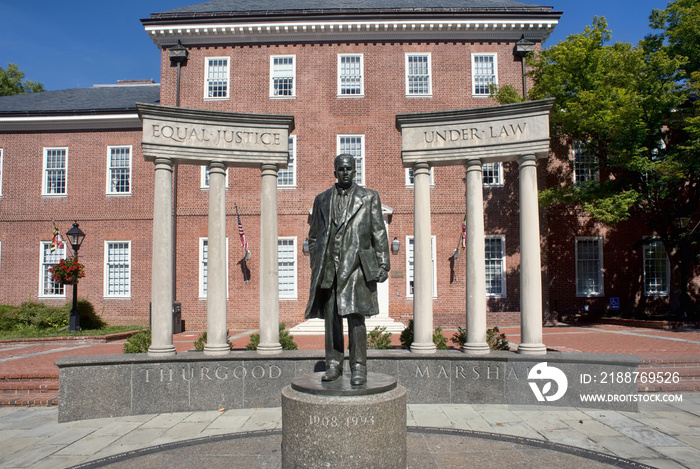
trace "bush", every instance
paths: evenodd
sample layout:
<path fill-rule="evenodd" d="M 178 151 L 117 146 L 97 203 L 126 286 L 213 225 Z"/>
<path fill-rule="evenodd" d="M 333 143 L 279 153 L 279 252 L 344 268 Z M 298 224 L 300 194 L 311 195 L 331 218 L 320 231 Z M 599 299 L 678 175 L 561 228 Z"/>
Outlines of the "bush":
<path fill-rule="evenodd" d="M 30 300 L 13 309 L 5 312 L 3 323 L 3 330 L 36 329 L 52 329 L 57 330 L 68 326 L 69 316 L 69 308 L 65 306 L 48 306 L 43 303 L 38 303 Z"/>
<path fill-rule="evenodd" d="M 206 343 L 207 343 L 207 332 L 205 331 L 200 334 L 200 335 L 194 342 L 195 351 L 203 351 Z M 228 343 L 230 349 L 233 349 L 233 345 L 231 341 L 227 339 L 227 343 Z M 228 338 L 228 329 L 226 333 L 226 334 Z"/>
<path fill-rule="evenodd" d="M 402 348 L 409 349 L 414 340 L 414 325 L 413 320 L 409 320 L 409 324 L 408 325 L 401 334 L 400 339 Z M 439 327 L 434 330 L 432 339 L 437 349 L 441 350 L 450 348 L 447 345 L 447 340 L 442 333 L 442 329 L 443 328 Z"/>
<path fill-rule="evenodd" d="M 487 343 L 491 350 L 510 350 L 510 346 L 505 334 L 500 332 L 497 326 L 487 330 Z M 452 338 L 452 342 L 460 348 L 462 348 L 466 342 L 466 329 L 459 327 L 457 331 Z"/>
<path fill-rule="evenodd" d="M 386 327 L 384 326 L 380 327 L 378 326 L 368 333 L 367 340 L 367 349 L 392 349 L 391 340 L 391 333 L 386 332 Z"/>
<path fill-rule="evenodd" d="M 487 342 L 490 349 L 495 350 L 510 350 L 510 346 L 505 334 L 506 333 L 500 333 L 498 327 L 494 327 L 494 328 L 487 330 Z"/>
<path fill-rule="evenodd" d="M 279 341 L 281 345 L 283 350 L 297 350 L 298 348 L 296 343 L 294 342 L 293 337 L 289 332 L 285 330 L 286 325 L 283 323 L 279 323 Z M 250 338 L 250 342 L 246 346 L 246 350 L 256 350 L 260 342 L 260 334 L 251 334 Z"/>
<path fill-rule="evenodd" d="M 107 323 L 96 313 L 93 305 L 86 299 L 78 299 L 77 304 L 77 309 L 80 320 L 80 328 L 84 330 L 92 330 L 101 329 L 107 326 Z M 69 311 L 72 309 L 72 303 L 67 303 L 66 305 Z"/>
<path fill-rule="evenodd" d="M 147 353 L 149 348 L 151 344 L 151 333 L 150 329 L 142 330 L 128 338 L 124 345 L 123 349 L 123 353 Z"/>

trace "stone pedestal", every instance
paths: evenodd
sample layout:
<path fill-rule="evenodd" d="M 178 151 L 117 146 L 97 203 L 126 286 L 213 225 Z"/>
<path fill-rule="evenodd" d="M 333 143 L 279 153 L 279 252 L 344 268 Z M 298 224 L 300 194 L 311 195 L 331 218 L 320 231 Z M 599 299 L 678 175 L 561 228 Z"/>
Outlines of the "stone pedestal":
<path fill-rule="evenodd" d="M 294 378 L 291 385 L 282 389 L 282 467 L 286 469 L 339 467 L 346 468 L 406 468 L 406 389 L 397 385 L 395 377 L 369 372 L 367 385 L 356 387 L 350 386 L 350 375 L 346 374 L 336 381 L 327 384 L 321 381 L 322 373 L 306 374 Z"/>

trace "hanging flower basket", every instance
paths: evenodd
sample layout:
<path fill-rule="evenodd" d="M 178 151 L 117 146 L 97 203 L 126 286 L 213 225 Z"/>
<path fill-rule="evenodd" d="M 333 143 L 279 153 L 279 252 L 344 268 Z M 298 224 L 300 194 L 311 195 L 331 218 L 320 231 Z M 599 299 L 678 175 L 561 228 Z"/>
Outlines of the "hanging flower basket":
<path fill-rule="evenodd" d="M 58 263 L 53 265 L 49 270 L 49 271 L 52 276 L 53 281 L 66 285 L 73 285 L 77 283 L 79 279 L 85 277 L 84 265 L 79 263 L 76 258 L 69 258 L 65 259 L 61 259 Z"/>

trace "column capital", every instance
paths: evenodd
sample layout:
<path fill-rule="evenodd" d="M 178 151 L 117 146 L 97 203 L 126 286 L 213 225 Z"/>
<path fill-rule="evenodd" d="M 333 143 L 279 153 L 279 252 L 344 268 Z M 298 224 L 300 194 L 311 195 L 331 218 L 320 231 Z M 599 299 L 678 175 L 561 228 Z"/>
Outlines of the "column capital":
<path fill-rule="evenodd" d="M 526 165 L 536 165 L 537 158 L 535 154 L 526 154 L 524 155 L 520 155 L 517 160 L 518 162 L 521 166 Z"/>
<path fill-rule="evenodd" d="M 464 163 L 465 168 L 468 170 L 477 166 L 479 167 L 479 170 L 483 164 L 482 160 L 478 158 L 469 158 L 471 159 L 467 159 Z"/>
<path fill-rule="evenodd" d="M 430 168 L 430 167 L 429 163 L 425 162 L 418 162 L 413 165 L 413 168 L 414 176 L 418 174 L 429 174 Z"/>
<path fill-rule="evenodd" d="M 172 171 L 173 165 L 173 161 L 171 158 L 163 157 L 158 157 L 154 159 L 154 161 L 155 169 L 160 170 L 167 170 Z"/>
<path fill-rule="evenodd" d="M 275 176 L 275 178 L 278 174 L 278 169 L 277 165 L 273 164 L 265 163 L 261 165 L 261 175 L 264 176 Z"/>
<path fill-rule="evenodd" d="M 215 160 L 210 162 L 208 166 L 210 173 L 214 172 L 225 173 L 226 166 L 223 162 L 218 160 Z"/>

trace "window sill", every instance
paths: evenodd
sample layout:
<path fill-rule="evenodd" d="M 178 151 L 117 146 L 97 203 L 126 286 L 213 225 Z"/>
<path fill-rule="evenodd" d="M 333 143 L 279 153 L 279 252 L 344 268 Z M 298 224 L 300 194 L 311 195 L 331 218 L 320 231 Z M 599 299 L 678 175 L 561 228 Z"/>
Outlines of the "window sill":
<path fill-rule="evenodd" d="M 601 298 L 605 296 L 604 293 L 590 293 L 592 294 L 578 293 L 577 291 L 576 296 L 578 298 Z"/>
<path fill-rule="evenodd" d="M 406 94 L 405 97 L 408 98 L 432 98 L 433 96 L 432 92 L 431 94 Z"/>
<path fill-rule="evenodd" d="M 128 197 L 132 196 L 132 194 L 131 192 L 125 193 L 111 193 L 109 192 L 104 195 L 111 197 Z"/>
<path fill-rule="evenodd" d="M 278 299 L 281 301 L 293 301 L 298 300 L 298 298 L 297 296 L 291 297 L 292 296 L 286 297 L 288 296 L 282 297 L 280 296 Z"/>
<path fill-rule="evenodd" d="M 225 101 L 230 100 L 230 97 L 203 97 L 204 101 Z"/>
<path fill-rule="evenodd" d="M 67 198 L 67 194 L 47 194 L 43 193 L 45 194 L 41 194 L 42 197 L 51 198 Z"/>
<path fill-rule="evenodd" d="M 337 98 L 343 99 L 348 98 L 364 98 L 365 96 L 364 94 L 350 95 L 343 95 L 339 94 L 338 93 Z"/>
<path fill-rule="evenodd" d="M 293 100 L 297 98 L 296 95 L 292 95 L 294 96 L 272 96 L 268 97 L 271 99 L 278 100 L 285 100 L 285 99 L 289 100 Z"/>
<path fill-rule="evenodd" d="M 277 188 L 281 190 L 291 190 L 299 188 L 296 186 L 298 185 L 294 185 L 280 186 L 278 184 Z"/>
<path fill-rule="evenodd" d="M 104 296 L 103 299 L 108 300 L 130 300 L 133 298 L 130 296 Z"/>
<path fill-rule="evenodd" d="M 38 301 L 39 300 L 63 300 L 67 299 L 65 294 L 63 295 L 53 295 L 49 296 L 45 295 L 43 296 L 41 295 L 37 296 Z"/>

